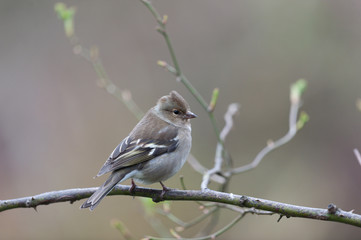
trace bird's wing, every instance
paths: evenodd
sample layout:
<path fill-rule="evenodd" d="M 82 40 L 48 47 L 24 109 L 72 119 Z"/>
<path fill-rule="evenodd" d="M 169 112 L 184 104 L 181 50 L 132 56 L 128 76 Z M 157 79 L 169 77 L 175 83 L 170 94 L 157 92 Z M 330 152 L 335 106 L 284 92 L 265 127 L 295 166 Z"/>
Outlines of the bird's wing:
<path fill-rule="evenodd" d="M 114 150 L 97 175 L 100 176 L 108 172 L 131 166 L 147 161 L 163 154 L 173 152 L 177 148 L 178 144 L 178 140 L 176 137 L 178 132 L 177 128 L 171 125 L 168 125 L 153 133 L 152 135 L 153 139 L 143 139 L 136 136 L 129 136 L 122 141 Z"/>

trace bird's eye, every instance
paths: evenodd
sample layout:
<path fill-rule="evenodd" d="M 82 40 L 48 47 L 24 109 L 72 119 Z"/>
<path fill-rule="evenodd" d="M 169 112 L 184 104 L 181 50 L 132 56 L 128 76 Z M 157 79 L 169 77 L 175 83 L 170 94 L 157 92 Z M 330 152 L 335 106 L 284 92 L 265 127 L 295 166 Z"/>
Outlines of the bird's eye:
<path fill-rule="evenodd" d="M 174 108 L 173 113 L 177 115 L 180 114 L 180 111 L 176 109 L 175 110 Z"/>

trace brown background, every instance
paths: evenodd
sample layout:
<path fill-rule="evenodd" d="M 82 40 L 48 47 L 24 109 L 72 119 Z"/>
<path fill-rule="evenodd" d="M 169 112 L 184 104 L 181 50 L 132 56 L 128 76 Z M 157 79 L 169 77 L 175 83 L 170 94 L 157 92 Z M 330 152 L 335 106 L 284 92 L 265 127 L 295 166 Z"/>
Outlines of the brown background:
<path fill-rule="evenodd" d="M 303 106 L 312 119 L 290 143 L 267 156 L 257 169 L 232 178 L 230 192 L 301 205 L 324 208 L 331 202 L 345 210 L 355 209 L 356 213 L 361 213 L 361 168 L 351 150 L 356 147 L 361 149 L 361 112 L 356 109 L 355 102 L 361 95 L 361 1 L 312 1 L 266 0 L 220 1 L 214 0 L 182 1 L 153 1 L 159 11 L 169 16 L 168 29 L 183 71 L 204 97 L 208 100 L 214 87 L 220 88 L 220 98 L 215 112 L 219 125 L 223 125 L 223 115 L 229 103 L 238 101 L 242 106 L 233 131 L 229 136 L 227 144 L 237 166 L 250 162 L 270 138 L 277 139 L 288 130 L 289 84 L 300 78 L 306 78 L 309 82 Z M 71 47 L 53 10 L 54 1 L 37 0 L 9 1 L 2 0 L 0 4 L 0 199 L 16 198 L 53 190 L 101 185 L 105 178 L 92 179 L 115 146 L 125 137 L 136 123 L 135 117 L 119 102 L 96 85 L 96 76 L 89 64 L 72 53 Z M 138 1 L 89 1 L 66 1 L 77 8 L 76 32 L 85 46 L 97 45 L 111 80 L 119 86 L 130 90 L 134 98 L 144 111 L 153 105 L 157 99 L 171 90 L 178 90 L 189 102 L 193 111 L 200 116 L 193 121 L 193 153 L 205 166 L 212 166 L 216 140 L 207 115 L 182 85 L 176 82 L 173 76 L 156 65 L 158 59 L 170 61 L 165 42 L 155 30 L 156 24 L 149 11 Z M 78 209 L 81 203 L 64 203 L 39 207 L 37 213 L 32 209 L 18 209 L 0 213 L 0 239 L 121 239 L 120 234 L 109 225 L 112 218 L 123 220 L 137 238 L 155 233 L 143 218 L 144 212 L 138 199 L 118 196 L 108 198 L 93 212 Z M 249 215 L 219 239 L 355 239 L 361 236 L 361 229 L 343 224 L 292 218 L 277 223 L 278 216 L 257 216 Z M 173 212 L 184 220 L 190 220 L 199 213 L 196 203 L 172 203 Z M 201 177 L 187 164 L 181 171 L 189 188 L 199 189 Z M 221 214 L 219 228 L 236 216 L 224 209 Z M 179 174 L 165 183 L 171 187 L 180 188 Z M 183 236 L 192 236 L 206 224 L 199 224 Z M 161 216 L 167 227 L 175 227 Z"/>

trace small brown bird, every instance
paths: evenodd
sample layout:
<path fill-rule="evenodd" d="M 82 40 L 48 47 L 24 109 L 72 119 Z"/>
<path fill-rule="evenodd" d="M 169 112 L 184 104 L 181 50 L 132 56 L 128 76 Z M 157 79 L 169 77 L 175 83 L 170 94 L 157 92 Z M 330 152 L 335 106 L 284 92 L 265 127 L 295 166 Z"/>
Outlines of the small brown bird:
<path fill-rule="evenodd" d="M 158 100 L 157 105 L 150 109 L 130 133 L 113 151 L 97 175 L 97 177 L 109 172 L 112 172 L 108 179 L 104 183 L 81 207 L 93 210 L 100 202 L 114 187 L 118 183 L 131 178 L 132 182 L 131 192 L 136 186 L 133 180 L 145 184 L 150 184 L 158 182 L 163 186 L 163 195 L 167 189 L 162 182 L 176 174 L 183 166 L 190 152 L 192 139 L 191 134 L 191 126 L 190 119 L 197 117 L 190 109 L 189 105 L 181 95 L 173 90 L 170 94 L 162 97 Z"/>

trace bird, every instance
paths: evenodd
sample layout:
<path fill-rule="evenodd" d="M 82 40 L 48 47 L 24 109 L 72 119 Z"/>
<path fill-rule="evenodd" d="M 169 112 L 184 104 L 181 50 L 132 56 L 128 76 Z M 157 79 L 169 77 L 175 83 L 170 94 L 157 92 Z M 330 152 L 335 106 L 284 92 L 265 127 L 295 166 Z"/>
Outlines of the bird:
<path fill-rule="evenodd" d="M 154 107 L 151 107 L 126 138 L 121 141 L 119 145 L 115 148 L 98 173 L 96 178 L 110 172 L 111 173 L 107 180 L 82 204 L 80 208 L 88 208 L 92 211 L 100 202 L 117 184 L 130 178 L 132 185 L 130 189 L 131 193 L 135 191 L 136 185 L 134 179 L 137 183 L 148 184 L 159 182 L 162 188 L 161 198 L 169 189 L 162 183 L 179 171 L 186 161 L 190 152 L 192 143 L 190 119 L 198 117 L 190 109 L 189 105 L 183 97 L 177 91 L 171 91 L 168 95 L 162 96 Z"/>

